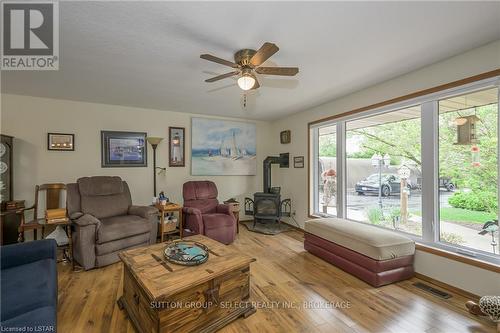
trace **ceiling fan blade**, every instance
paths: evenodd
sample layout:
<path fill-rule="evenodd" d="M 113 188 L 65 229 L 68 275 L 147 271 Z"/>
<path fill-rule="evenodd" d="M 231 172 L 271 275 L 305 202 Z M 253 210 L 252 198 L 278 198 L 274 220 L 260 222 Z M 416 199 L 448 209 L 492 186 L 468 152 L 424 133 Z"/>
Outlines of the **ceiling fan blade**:
<path fill-rule="evenodd" d="M 265 42 L 257 52 L 258 53 L 254 54 L 250 61 L 250 64 L 255 67 L 259 66 L 279 50 L 279 48 L 273 43 Z"/>
<path fill-rule="evenodd" d="M 213 82 L 226 78 L 236 75 L 237 75 L 241 72 L 237 71 L 233 71 L 225 74 L 219 75 L 215 77 L 205 80 L 205 82 Z"/>
<path fill-rule="evenodd" d="M 231 67 L 235 68 L 239 68 L 239 65 L 233 62 L 222 59 L 209 54 L 204 54 L 200 55 L 200 58 L 210 61 L 214 62 Z"/>
<path fill-rule="evenodd" d="M 254 86 L 250 89 L 253 90 L 257 89 L 261 86 L 260 85 L 256 77 L 255 76 L 255 81 Z"/>
<path fill-rule="evenodd" d="M 296 75 L 299 71 L 299 68 L 295 67 L 259 67 L 255 69 L 256 72 L 260 74 L 273 75 L 292 76 Z"/>

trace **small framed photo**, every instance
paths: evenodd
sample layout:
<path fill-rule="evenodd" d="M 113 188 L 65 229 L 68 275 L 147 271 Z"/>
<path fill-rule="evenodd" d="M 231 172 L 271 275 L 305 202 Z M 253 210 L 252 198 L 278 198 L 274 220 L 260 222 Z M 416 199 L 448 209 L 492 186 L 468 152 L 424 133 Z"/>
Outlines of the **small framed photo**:
<path fill-rule="evenodd" d="M 280 140 L 281 144 L 287 144 L 291 142 L 291 132 L 290 130 L 280 131 Z"/>
<path fill-rule="evenodd" d="M 295 156 L 294 159 L 294 168 L 304 168 L 304 156 Z"/>
<path fill-rule="evenodd" d="M 47 138 L 47 148 L 48 150 L 59 151 L 74 151 L 74 134 L 58 133 L 48 133 Z"/>
<path fill-rule="evenodd" d="M 177 127 L 169 127 L 169 167 L 185 167 L 185 128 Z"/>
<path fill-rule="evenodd" d="M 143 132 L 132 132 L 110 131 L 101 131 L 101 167 L 147 167 L 147 150 L 146 141 L 147 133 Z"/>

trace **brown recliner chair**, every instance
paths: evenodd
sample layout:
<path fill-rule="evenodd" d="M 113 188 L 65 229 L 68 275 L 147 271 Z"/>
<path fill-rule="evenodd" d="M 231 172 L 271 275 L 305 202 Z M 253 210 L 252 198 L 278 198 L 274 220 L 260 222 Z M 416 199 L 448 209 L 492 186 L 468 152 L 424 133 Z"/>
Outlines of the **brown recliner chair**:
<path fill-rule="evenodd" d="M 72 221 L 73 256 L 76 261 L 86 270 L 111 264 L 119 261 L 118 253 L 126 249 L 155 243 L 157 232 L 157 209 L 149 206 L 136 206 L 132 205 L 130 192 L 127 183 L 119 177 L 97 176 L 79 178 L 76 183 L 67 184 L 67 207 L 69 216 Z"/>

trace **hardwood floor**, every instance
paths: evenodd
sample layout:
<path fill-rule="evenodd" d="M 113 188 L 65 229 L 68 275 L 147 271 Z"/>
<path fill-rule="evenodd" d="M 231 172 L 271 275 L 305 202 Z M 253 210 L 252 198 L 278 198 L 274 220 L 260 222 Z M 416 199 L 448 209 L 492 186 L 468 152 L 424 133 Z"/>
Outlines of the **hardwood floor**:
<path fill-rule="evenodd" d="M 446 332 L 495 332 L 495 325 L 486 319 L 472 316 L 464 308 L 465 298 L 454 293 L 452 299 L 442 300 L 412 286 L 416 278 L 376 289 L 303 250 L 301 232 L 292 231 L 274 236 L 267 236 L 249 232 L 242 227 L 237 240 L 232 246 L 255 257 L 257 261 L 251 265 L 251 299 L 259 308 L 255 314 L 246 319 L 241 318 L 224 328 L 220 332 L 391 332 L 425 332 L 429 333 Z M 107 267 L 86 272 L 72 272 L 70 265 L 59 264 L 59 301 L 58 324 L 59 332 L 134 332 L 130 323 L 115 303 L 122 291 L 122 264 L 118 263 Z"/>

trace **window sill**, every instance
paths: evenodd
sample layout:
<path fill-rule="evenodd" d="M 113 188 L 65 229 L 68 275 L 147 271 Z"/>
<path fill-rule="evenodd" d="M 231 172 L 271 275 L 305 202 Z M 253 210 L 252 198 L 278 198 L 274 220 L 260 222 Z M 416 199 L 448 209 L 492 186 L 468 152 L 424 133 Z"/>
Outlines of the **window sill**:
<path fill-rule="evenodd" d="M 500 266 L 492 263 L 469 257 L 441 249 L 418 243 L 416 245 L 416 250 L 429 253 L 446 258 L 452 260 L 464 263 L 469 265 L 487 270 L 493 272 L 500 273 Z"/>

